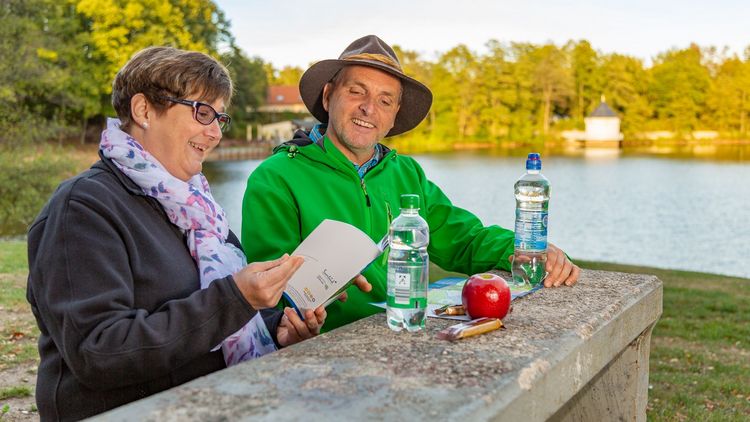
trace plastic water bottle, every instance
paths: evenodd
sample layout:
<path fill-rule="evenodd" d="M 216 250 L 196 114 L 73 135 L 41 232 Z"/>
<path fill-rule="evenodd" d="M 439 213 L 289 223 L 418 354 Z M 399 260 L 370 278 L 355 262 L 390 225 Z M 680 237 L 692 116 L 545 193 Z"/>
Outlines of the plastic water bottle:
<path fill-rule="evenodd" d="M 549 181 L 541 173 L 541 161 L 539 153 L 529 153 L 526 163 L 526 173 L 515 183 L 514 190 L 516 202 L 515 232 L 514 251 L 511 273 L 515 286 L 533 287 L 541 283 L 546 275 L 548 207 L 550 191 Z"/>
<path fill-rule="evenodd" d="M 404 328 L 411 332 L 419 331 L 424 328 L 427 304 L 428 272 L 429 259 L 427 249 L 429 242 L 429 230 L 427 222 L 418 214 L 419 206 L 419 196 L 412 194 L 401 195 L 400 215 L 392 221 L 389 232 L 390 251 L 388 256 L 387 275 L 387 297 L 386 304 L 388 327 L 395 331 L 400 331 Z"/>

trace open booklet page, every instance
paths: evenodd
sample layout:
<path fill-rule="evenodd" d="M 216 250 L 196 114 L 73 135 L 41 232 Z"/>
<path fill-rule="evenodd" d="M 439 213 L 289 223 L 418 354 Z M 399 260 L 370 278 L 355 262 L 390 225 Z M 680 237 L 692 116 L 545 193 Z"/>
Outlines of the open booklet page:
<path fill-rule="evenodd" d="M 293 255 L 304 257 L 305 261 L 290 280 L 284 293 L 284 297 L 295 310 L 301 314 L 300 310 L 316 308 L 321 305 L 326 306 L 340 295 L 348 286 L 351 280 L 356 276 L 370 263 L 382 254 L 385 243 L 376 244 L 370 237 L 357 228 L 347 223 L 326 219 L 294 250 Z"/>

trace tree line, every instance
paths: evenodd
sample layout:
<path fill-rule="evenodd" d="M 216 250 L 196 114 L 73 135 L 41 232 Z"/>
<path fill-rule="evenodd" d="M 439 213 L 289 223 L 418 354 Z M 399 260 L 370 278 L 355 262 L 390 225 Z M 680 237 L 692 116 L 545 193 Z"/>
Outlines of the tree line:
<path fill-rule="evenodd" d="M 639 58 L 621 54 L 598 52 L 587 40 L 571 41 L 563 45 L 489 41 L 481 54 L 461 44 L 429 60 L 408 49 L 396 47 L 406 72 L 429 85 L 434 94 L 434 104 L 426 120 L 407 136 L 444 142 L 546 139 L 566 129 L 582 128 L 585 117 L 597 106 L 602 95 L 622 119 L 622 129 L 627 138 L 637 138 L 647 131 L 666 130 L 688 137 L 693 130 L 715 130 L 729 138 L 747 138 L 750 124 L 750 47 L 742 58 L 713 47 L 702 48 L 696 45 L 669 50 L 656 56 L 648 66 Z M 230 68 L 237 90 L 230 109 L 234 123 L 229 137 L 244 138 L 246 124 L 263 120 L 254 110 L 263 103 L 268 84 L 296 84 L 303 70 L 294 66 L 278 69 L 259 58 L 246 55 L 235 43 L 228 19 L 212 0 L 5 0 L 0 3 L 0 133 L 3 146 L 48 140 L 97 138 L 105 117 L 114 114 L 110 104 L 111 82 L 116 72 L 134 52 L 153 44 L 203 51 L 218 58 Z"/>
<path fill-rule="evenodd" d="M 416 131 L 418 135 L 440 141 L 485 140 L 524 140 L 549 137 L 566 129 L 582 129 L 585 117 L 597 107 L 601 97 L 605 95 L 608 105 L 618 113 L 626 139 L 640 138 L 648 131 L 669 131 L 687 139 L 694 130 L 716 130 L 725 138 L 747 138 L 750 108 L 750 47 L 745 51 L 744 59 L 712 47 L 702 48 L 694 44 L 682 49 L 673 49 L 657 55 L 649 67 L 641 59 L 617 53 L 604 54 L 595 50 L 587 40 L 571 41 L 560 47 L 554 44 L 506 43 L 490 40 L 486 45 L 486 53 L 478 54 L 461 44 L 441 54 L 434 61 L 424 60 L 414 51 L 399 50 L 407 72 L 428 83 L 434 94 L 433 107 L 428 117 Z"/>
<path fill-rule="evenodd" d="M 232 104 L 232 114 L 239 123 L 248 119 L 248 110 L 258 106 L 264 100 L 267 81 L 263 61 L 257 58 L 249 58 L 237 47 L 231 34 L 229 22 L 212 0 L 2 0 L 0 4 L 0 93 L 0 147 L 20 146 L 39 141 L 90 137 L 97 139 L 105 116 L 115 115 L 110 103 L 111 84 L 118 69 L 138 50 L 153 45 L 169 45 L 179 48 L 201 51 L 215 56 L 227 65 L 238 88 Z M 97 127 L 90 127 L 90 123 L 98 123 Z"/>

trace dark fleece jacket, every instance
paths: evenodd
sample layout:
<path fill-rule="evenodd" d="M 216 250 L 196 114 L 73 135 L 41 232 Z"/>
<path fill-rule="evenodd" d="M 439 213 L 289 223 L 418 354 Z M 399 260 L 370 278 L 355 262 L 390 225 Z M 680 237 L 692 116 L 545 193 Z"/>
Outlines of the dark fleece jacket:
<path fill-rule="evenodd" d="M 198 272 L 180 229 L 171 223 L 158 201 L 145 195 L 137 185 L 103 157 L 87 171 L 61 184 L 30 228 L 28 236 L 29 274 L 27 296 L 41 332 L 39 343 L 40 362 L 36 394 L 37 405 L 42 420 L 75 420 L 87 417 L 164 390 L 225 367 L 222 352 L 210 350 L 249 321 L 256 312 L 243 297 L 231 276 L 216 280 L 206 289 L 201 290 Z M 281 315 L 279 311 L 263 310 L 263 317 L 274 337 Z M 236 236 L 230 233 L 230 243 L 240 246 Z"/>

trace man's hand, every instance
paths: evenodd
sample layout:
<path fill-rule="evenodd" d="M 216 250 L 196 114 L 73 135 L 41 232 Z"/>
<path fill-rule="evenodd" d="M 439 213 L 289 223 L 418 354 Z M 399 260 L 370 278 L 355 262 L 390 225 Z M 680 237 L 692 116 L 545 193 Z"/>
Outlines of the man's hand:
<path fill-rule="evenodd" d="M 573 286 L 578 280 L 580 273 L 580 268 L 570 261 L 561 249 L 550 243 L 547 250 L 547 260 L 545 268 L 548 274 L 544 281 L 544 287 L 558 287 L 564 283 L 567 286 Z"/>
<path fill-rule="evenodd" d="M 244 297 L 255 310 L 273 307 L 278 303 L 290 278 L 294 273 L 304 262 L 304 258 L 285 254 L 277 260 L 251 263 L 232 275 L 234 280 Z"/>
<path fill-rule="evenodd" d="M 545 267 L 547 274 L 544 280 L 544 287 L 558 287 L 564 283 L 566 286 L 573 286 L 578 280 L 580 273 L 580 268 L 570 261 L 561 249 L 550 243 L 549 242 L 547 252 L 547 259 Z M 512 264 L 514 256 L 510 255 L 509 260 Z"/>
<path fill-rule="evenodd" d="M 283 347 L 291 345 L 312 337 L 318 335 L 327 315 L 324 307 L 321 306 L 314 310 L 308 309 L 304 311 L 305 318 L 304 322 L 292 308 L 285 307 L 283 316 L 277 329 L 277 342 Z"/>
<path fill-rule="evenodd" d="M 372 285 L 368 281 L 363 275 L 359 274 L 353 280 L 353 284 L 357 286 L 362 292 L 370 292 L 372 289 Z M 343 292 L 338 298 L 341 302 L 345 302 L 347 300 L 348 296 L 346 292 Z"/>

